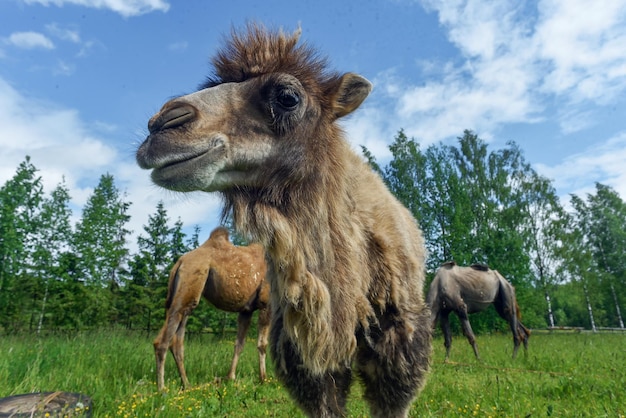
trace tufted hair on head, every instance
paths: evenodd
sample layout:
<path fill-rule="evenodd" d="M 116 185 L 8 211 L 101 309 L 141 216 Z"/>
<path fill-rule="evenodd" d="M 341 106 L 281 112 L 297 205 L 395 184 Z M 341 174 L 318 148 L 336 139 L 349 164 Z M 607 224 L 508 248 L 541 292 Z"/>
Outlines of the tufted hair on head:
<path fill-rule="evenodd" d="M 244 31 L 239 32 L 233 29 L 229 38 L 225 39 L 225 46 L 217 52 L 211 61 L 214 68 L 214 74 L 200 88 L 205 88 L 228 82 L 240 82 L 266 74 L 277 73 L 287 73 L 299 79 L 301 83 L 309 88 L 319 87 L 338 77 L 337 73 L 329 71 L 326 58 L 320 56 L 317 51 L 305 43 L 298 44 L 301 33 L 301 28 L 289 35 L 282 30 L 269 30 L 260 24 L 249 23 Z"/>

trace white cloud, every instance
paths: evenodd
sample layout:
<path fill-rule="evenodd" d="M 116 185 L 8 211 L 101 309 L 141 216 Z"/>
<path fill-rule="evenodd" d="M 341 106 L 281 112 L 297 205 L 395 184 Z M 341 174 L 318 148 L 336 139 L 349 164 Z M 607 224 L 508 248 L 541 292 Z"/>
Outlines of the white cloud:
<path fill-rule="evenodd" d="M 52 23 L 45 26 L 46 30 L 57 38 L 74 43 L 80 43 L 81 39 L 78 30 L 65 28 L 61 27 L 56 23 Z"/>
<path fill-rule="evenodd" d="M 585 0 L 546 0 L 539 3 L 539 17 L 533 39 L 536 45 L 538 57 L 550 65 L 544 86 L 546 91 L 556 94 L 567 94 L 573 101 L 588 100 L 603 103 L 611 100 L 626 88 L 626 18 L 626 1 L 598 0 L 591 8 Z"/>
<path fill-rule="evenodd" d="M 492 136 L 507 123 L 533 123 L 550 118 L 560 119 L 562 132 L 566 134 L 589 127 L 594 123 L 587 107 L 609 104 L 626 91 L 626 23 L 626 0 L 604 0 L 590 8 L 584 0 L 541 0 L 535 10 L 516 2 L 485 2 L 481 0 L 454 1 L 442 0 L 424 0 L 420 2 L 427 10 L 436 11 L 440 22 L 447 32 L 449 41 L 455 45 L 463 58 L 463 62 L 420 63 L 422 85 L 412 85 L 405 80 L 392 79 L 387 81 L 382 77 L 383 86 L 378 86 L 373 95 L 374 104 L 392 116 L 394 125 L 404 127 L 406 133 L 427 144 L 455 137 L 468 127 L 480 133 L 483 138 Z M 557 114 L 547 108 L 547 103 L 557 103 Z M 585 119 L 572 119 L 572 115 L 584 115 Z"/>
<path fill-rule="evenodd" d="M 62 75 L 67 76 L 72 75 L 75 71 L 75 65 L 70 63 L 68 63 L 62 60 L 58 60 L 56 65 L 53 69 L 53 74 L 58 75 Z"/>
<path fill-rule="evenodd" d="M 456 45 L 464 60 L 463 62 L 419 63 L 424 83 L 414 87 L 403 80 L 392 80 L 393 88 L 383 86 L 382 90 L 386 100 L 392 103 L 396 126 L 402 126 L 408 135 L 416 138 L 424 145 L 455 137 L 468 128 L 480 132 L 483 138 L 491 137 L 498 128 L 507 123 L 531 123 L 540 120 L 541 102 L 535 99 L 534 93 L 539 83 L 537 63 L 529 46 L 528 27 L 517 18 L 515 7 L 503 2 L 487 3 L 479 1 L 454 2 L 432 0 L 422 2 L 427 8 L 438 12 L 440 22 L 448 32 L 449 40 Z"/>
<path fill-rule="evenodd" d="M 141 170 L 135 162 L 133 152 L 121 153 L 109 144 L 108 140 L 100 134 L 117 135 L 115 126 L 101 121 L 87 122 L 82 120 L 78 111 L 62 107 L 21 94 L 0 77 L 0 174 L 0 187 L 15 174 L 17 168 L 28 154 L 42 179 L 44 192 L 48 193 L 64 179 L 70 191 L 73 207 L 81 210 L 102 175 L 108 172 L 114 176 L 117 187 L 126 195 L 125 200 L 132 202 L 129 212 L 131 219 L 128 228 L 137 234 L 142 232 L 150 214 L 154 214 L 158 202 L 162 200 L 173 224 L 180 217 L 190 234 L 194 224 L 202 226 L 201 239 L 205 238 L 218 223 L 220 201 L 215 194 L 200 193 L 184 195 L 166 191 L 150 183 L 149 172 Z M 132 236 L 129 247 L 133 248 L 136 241 Z M 74 222 L 79 218 L 80 213 L 74 213 Z"/>
<path fill-rule="evenodd" d="M 99 42 L 93 41 L 86 41 L 84 42 L 83 42 L 80 50 L 77 54 L 78 57 L 86 57 L 90 55 L 94 49 L 104 47 Z"/>
<path fill-rule="evenodd" d="M 450 41 L 461 55 L 447 62 L 417 61 L 419 85 L 409 81 L 392 68 L 374 79 L 375 88 L 365 107 L 346 125 L 354 143 L 361 143 L 360 137 L 379 159 L 383 160 L 389 156 L 387 148 L 397 129 L 402 128 L 409 137 L 414 137 L 423 146 L 456 138 L 466 129 L 473 129 L 482 139 L 489 140 L 513 124 L 556 124 L 563 138 L 575 132 L 580 134 L 600 123 L 598 115 L 609 105 L 619 103 L 626 89 L 626 0 L 601 0 L 591 7 L 583 0 L 542 0 L 531 4 L 508 1 L 490 2 L 479 0 L 419 0 L 427 10 L 435 12 Z M 593 182 L 599 181 L 612 187 L 626 197 L 626 133 L 616 134 L 602 145 L 568 157 L 561 163 L 552 167 L 540 164 L 537 170 L 553 180 L 558 190 L 584 194 L 593 190 Z M 593 141 L 602 143 L 602 137 L 594 132 Z"/>
<path fill-rule="evenodd" d="M 155 11 L 167 12 L 170 6 L 168 2 L 164 0 L 22 0 L 27 4 L 41 4 L 45 6 L 53 5 L 61 7 L 67 4 L 87 7 L 99 9 L 107 9 L 117 13 L 125 17 L 137 16 Z"/>
<path fill-rule="evenodd" d="M 384 161 L 390 158 L 391 154 L 388 148 L 388 144 L 397 132 L 388 129 L 391 129 L 384 119 L 383 113 L 374 108 L 365 106 L 342 122 L 345 129 L 347 138 L 351 143 L 356 152 L 361 154 L 361 146 L 365 146 L 379 161 Z"/>
<path fill-rule="evenodd" d="M 47 191 L 51 190 L 65 176 L 70 186 L 76 186 L 86 177 L 97 178 L 100 173 L 117 158 L 116 151 L 101 140 L 90 135 L 87 124 L 81 121 L 77 111 L 58 107 L 52 104 L 23 96 L 0 78 L 0 147 L 4 150 L 0 155 L 0 182 L 4 182 L 14 174 L 16 166 L 29 154 L 36 166 L 47 174 L 42 176 Z"/>
<path fill-rule="evenodd" d="M 5 41 L 6 43 L 10 44 L 19 48 L 28 49 L 35 49 L 39 48 L 46 49 L 54 49 L 55 47 L 52 41 L 44 35 L 40 33 L 31 31 L 25 32 L 16 32 L 11 34 Z"/>
<path fill-rule="evenodd" d="M 623 164 L 626 159 L 626 131 L 611 138 L 602 144 L 590 147 L 582 152 L 574 154 L 568 157 L 561 163 L 554 166 L 547 166 L 539 163 L 536 168 L 539 173 L 554 181 L 555 188 L 563 190 L 569 190 L 573 193 L 583 197 L 594 190 L 592 181 L 596 181 L 609 186 L 619 193 L 622 197 L 626 196 L 626 169 Z"/>

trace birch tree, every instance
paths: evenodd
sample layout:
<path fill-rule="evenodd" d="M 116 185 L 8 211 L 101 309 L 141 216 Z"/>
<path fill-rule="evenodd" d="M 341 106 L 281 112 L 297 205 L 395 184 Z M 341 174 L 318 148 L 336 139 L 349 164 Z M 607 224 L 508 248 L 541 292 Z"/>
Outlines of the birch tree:
<path fill-rule="evenodd" d="M 555 327 L 555 322 L 551 296 L 556 286 L 563 281 L 563 276 L 558 273 L 558 269 L 562 261 L 559 250 L 563 242 L 563 233 L 568 217 L 561 205 L 555 190 L 550 181 L 545 178 L 533 173 L 526 184 L 526 199 L 524 199 L 524 210 L 526 214 L 526 226 L 528 230 L 528 247 L 530 256 L 532 272 L 531 279 L 535 286 L 542 291 L 545 300 L 549 327 Z"/>
<path fill-rule="evenodd" d="M 588 223 L 588 238 L 593 250 L 593 254 L 598 271 L 599 285 L 609 293 L 613 309 L 606 309 L 613 312 L 613 318 L 609 319 L 609 326 L 617 326 L 624 329 L 624 322 L 620 305 L 626 296 L 622 294 L 626 284 L 626 240 L 626 204 L 612 188 L 596 182 L 596 193 L 587 195 L 587 205 L 579 205 L 580 209 L 586 211 L 585 217 Z"/>

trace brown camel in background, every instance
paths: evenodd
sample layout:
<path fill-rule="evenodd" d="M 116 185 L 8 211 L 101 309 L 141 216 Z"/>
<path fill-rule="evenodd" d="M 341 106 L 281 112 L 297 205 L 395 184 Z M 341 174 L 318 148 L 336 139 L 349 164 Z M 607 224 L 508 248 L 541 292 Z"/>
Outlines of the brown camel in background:
<path fill-rule="evenodd" d="M 164 378 L 165 360 L 168 348 L 173 354 L 184 388 L 188 387 L 189 383 L 184 366 L 184 344 L 185 326 L 190 314 L 197 306 L 202 296 L 217 308 L 229 312 L 239 312 L 237 339 L 228 378 L 234 379 L 239 357 L 243 349 L 253 312 L 259 309 L 258 324 L 258 336 L 259 370 L 261 382 L 266 379 L 266 370 L 265 361 L 270 319 L 269 294 L 269 283 L 266 279 L 267 267 L 263 247 L 259 244 L 252 244 L 248 246 L 235 246 L 229 240 L 228 230 L 219 226 L 210 235 L 209 239 L 199 247 L 181 256 L 170 272 L 165 323 L 154 342 L 157 374 L 157 385 L 159 390 L 164 390 Z"/>
<path fill-rule="evenodd" d="M 498 271 L 489 269 L 487 266 L 476 264 L 469 267 L 461 267 L 452 262 L 446 262 L 439 268 L 431 284 L 427 297 L 427 302 L 431 308 L 431 324 L 434 329 L 438 320 L 440 322 L 444 336 L 444 342 L 446 349 L 446 361 L 449 357 L 452 338 L 449 323 L 449 315 L 452 311 L 459 317 L 463 333 L 467 338 L 474 351 L 476 358 L 479 358 L 476 342 L 469 320 L 468 315 L 482 311 L 493 304 L 498 314 L 508 322 L 513 333 L 514 347 L 512 357 L 516 357 L 521 342 L 526 350 L 530 331 L 521 322 L 521 315 L 515 295 L 515 289 Z"/>
<path fill-rule="evenodd" d="M 263 244 L 269 256 L 272 310 L 271 348 L 278 377 L 307 416 L 346 416 L 346 402 L 354 371 L 360 376 L 373 417 L 405 417 L 425 381 L 431 350 L 430 312 L 423 298 L 425 251 L 423 235 L 411 213 L 398 201 L 345 138 L 337 120 L 354 112 L 370 93 L 371 83 L 358 74 L 333 72 L 315 49 L 299 41 L 300 31 L 290 35 L 251 24 L 242 32 L 235 31 L 213 58 L 214 73 L 198 92 L 169 100 L 148 123 L 149 135 L 137 151 L 137 162 L 142 168 L 150 169 L 153 182 L 170 190 L 218 192 L 225 203 L 224 213 L 232 212 L 236 229 L 245 236 Z"/>

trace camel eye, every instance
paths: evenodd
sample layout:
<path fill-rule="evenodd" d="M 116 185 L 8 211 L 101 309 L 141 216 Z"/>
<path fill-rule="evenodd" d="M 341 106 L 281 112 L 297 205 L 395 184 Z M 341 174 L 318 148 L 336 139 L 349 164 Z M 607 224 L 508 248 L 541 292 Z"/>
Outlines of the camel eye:
<path fill-rule="evenodd" d="M 286 110 L 293 110 L 297 107 L 300 102 L 300 98 L 298 94 L 292 90 L 284 89 L 277 93 L 276 99 L 277 103 Z"/>
<path fill-rule="evenodd" d="M 279 74 L 274 78 L 270 78 L 261 92 L 261 98 L 267 105 L 267 113 L 273 130 L 279 134 L 283 134 L 294 129 L 305 113 L 307 105 L 307 98 L 305 90 L 300 84 L 298 80 L 291 76 L 284 74 Z"/>

